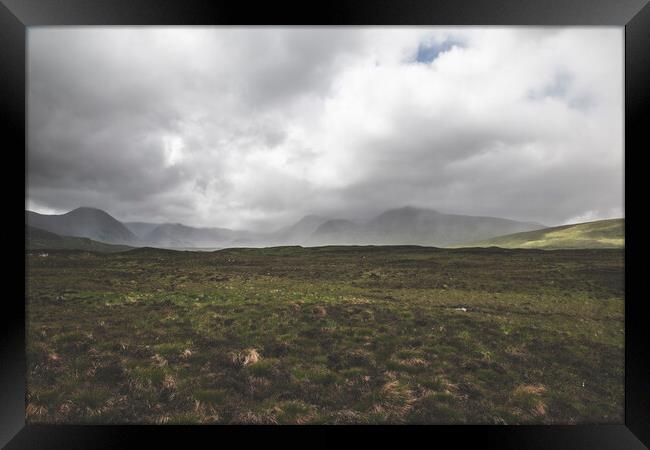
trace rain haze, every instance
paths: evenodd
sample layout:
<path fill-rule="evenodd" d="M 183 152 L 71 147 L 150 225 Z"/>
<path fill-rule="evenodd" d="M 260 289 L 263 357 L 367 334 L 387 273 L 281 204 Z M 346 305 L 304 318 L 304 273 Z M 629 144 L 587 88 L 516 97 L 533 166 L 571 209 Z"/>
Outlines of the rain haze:
<path fill-rule="evenodd" d="M 368 218 L 390 209 L 408 205 L 456 214 L 488 216 L 553 225 L 623 216 L 623 34 L 620 28 L 493 28 L 384 27 L 254 28 L 101 27 L 35 28 L 28 32 L 28 171 L 27 210 L 56 215 L 81 206 L 100 208 L 122 221 L 177 222 L 198 227 L 222 227 L 260 231 L 278 229 L 312 213 L 337 218 Z"/>

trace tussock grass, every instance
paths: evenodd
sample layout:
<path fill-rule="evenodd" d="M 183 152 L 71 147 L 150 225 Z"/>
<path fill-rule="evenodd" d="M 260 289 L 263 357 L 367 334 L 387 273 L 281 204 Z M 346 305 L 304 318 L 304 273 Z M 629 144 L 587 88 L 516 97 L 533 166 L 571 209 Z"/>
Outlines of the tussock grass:
<path fill-rule="evenodd" d="M 619 250 L 559 250 L 555 251 L 487 249 L 446 250 L 396 246 L 251 249 L 233 249 L 210 253 L 174 252 L 151 249 L 107 255 L 50 251 L 48 258 L 28 257 L 27 322 L 28 402 L 26 416 L 28 423 L 154 423 L 158 424 L 249 423 L 269 424 L 484 423 L 621 423 L 623 415 L 623 253 Z"/>

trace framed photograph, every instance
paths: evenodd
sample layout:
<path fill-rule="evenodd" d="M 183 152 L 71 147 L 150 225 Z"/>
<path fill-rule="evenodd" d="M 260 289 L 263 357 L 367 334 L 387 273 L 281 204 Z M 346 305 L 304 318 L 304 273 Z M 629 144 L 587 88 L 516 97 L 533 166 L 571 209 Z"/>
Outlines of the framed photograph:
<path fill-rule="evenodd" d="M 9 449 L 56 448 L 125 448 L 157 445 L 188 448 L 190 438 L 287 439 L 290 434 L 331 447 L 352 431 L 398 444 L 415 434 L 429 442 L 502 448 L 643 449 L 650 445 L 650 375 L 640 198 L 648 112 L 650 8 L 644 0 L 588 2 L 470 1 L 440 3 L 369 1 L 306 6 L 276 3 L 254 7 L 227 2 L 2 1 L 0 7 L 1 99 L 9 173 L 24 178 L 25 241 L 17 224 L 5 233 L 25 264 L 12 264 L 6 280 L 16 290 L 5 299 L 0 440 Z M 19 181 L 7 177 L 5 193 L 14 200 L 9 218 L 18 213 Z"/>

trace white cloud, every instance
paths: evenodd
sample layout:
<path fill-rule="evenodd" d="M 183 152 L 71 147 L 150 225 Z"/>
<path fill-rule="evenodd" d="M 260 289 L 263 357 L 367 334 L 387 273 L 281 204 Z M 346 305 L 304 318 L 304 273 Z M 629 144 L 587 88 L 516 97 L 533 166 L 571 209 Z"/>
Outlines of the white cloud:
<path fill-rule="evenodd" d="M 279 225 L 309 213 L 353 215 L 409 204 L 460 213 L 502 216 L 554 224 L 587 214 L 595 219 L 623 209 L 623 127 L 622 30 L 605 28 L 327 28 L 101 28 L 31 28 L 29 36 L 29 196 L 32 204 L 61 211 L 85 204 L 102 208 L 122 219 L 168 221 L 217 226 Z M 438 46 L 442 49 L 430 63 L 415 61 L 420 45 Z"/>

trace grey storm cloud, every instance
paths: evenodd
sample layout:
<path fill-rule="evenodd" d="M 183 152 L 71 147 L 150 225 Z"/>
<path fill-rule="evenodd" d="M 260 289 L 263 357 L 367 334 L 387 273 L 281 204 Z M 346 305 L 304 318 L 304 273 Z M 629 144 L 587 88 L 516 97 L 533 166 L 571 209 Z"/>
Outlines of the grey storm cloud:
<path fill-rule="evenodd" d="M 405 205 L 433 208 L 446 212 L 498 216 L 544 223 L 549 225 L 623 215 L 623 35 L 619 28 L 330 27 L 300 28 L 174 27 L 33 27 L 28 36 L 28 176 L 27 207 L 42 212 L 62 212 L 81 206 L 100 207 L 121 220 L 182 222 L 190 225 L 264 228 L 281 226 L 308 214 L 358 217 Z"/>

